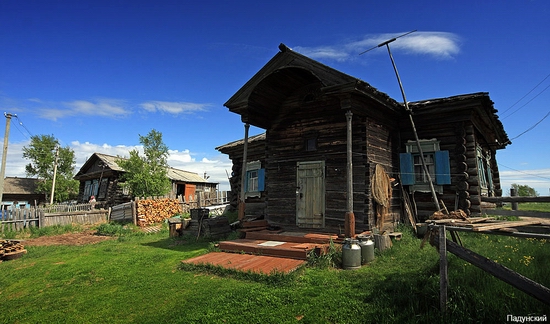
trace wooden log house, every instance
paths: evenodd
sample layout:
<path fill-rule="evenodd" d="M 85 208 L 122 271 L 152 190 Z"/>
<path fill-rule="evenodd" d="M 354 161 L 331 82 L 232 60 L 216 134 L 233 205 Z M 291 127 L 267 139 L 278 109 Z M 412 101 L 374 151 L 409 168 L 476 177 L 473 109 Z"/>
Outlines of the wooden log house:
<path fill-rule="evenodd" d="M 228 154 L 233 163 L 231 182 L 233 195 L 232 204 L 236 206 L 238 196 L 244 203 L 246 215 L 264 216 L 271 225 L 292 228 L 343 230 L 347 212 L 353 212 L 357 232 L 377 227 L 382 230 L 390 228 L 402 218 L 401 184 L 416 204 L 418 214 L 424 217 L 434 212 L 434 206 L 430 205 L 423 171 L 419 167 L 417 150 L 411 141 L 414 137 L 403 105 L 363 81 L 333 69 L 296 52 L 281 44 L 279 52 L 224 104 L 230 111 L 240 115 L 245 127 L 246 151 L 243 139 L 217 147 L 220 152 Z M 484 195 L 501 195 L 501 190 L 495 156 L 496 150 L 504 148 L 509 141 L 486 92 L 442 99 L 422 101 L 411 104 L 425 157 L 429 160 L 428 168 L 440 199 L 451 209 L 456 205 L 469 213 L 479 211 L 479 196 Z M 265 129 L 265 133 L 248 138 L 248 124 Z M 386 200 L 380 200 L 381 192 Z"/>
<path fill-rule="evenodd" d="M 130 201 L 133 198 L 127 188 L 123 185 L 124 182 L 121 176 L 126 171 L 117 164 L 118 157 L 100 153 L 94 153 L 84 164 L 74 178 L 80 182 L 78 202 L 88 202 L 91 196 L 95 196 L 97 202 L 103 207 L 109 207 Z M 172 184 L 170 196 L 176 198 L 180 198 L 184 201 L 194 201 L 196 197 L 197 192 L 201 192 L 205 195 L 211 195 L 216 196 L 217 187 L 218 183 L 209 182 L 196 173 L 173 168 L 167 169 L 167 175 Z"/>

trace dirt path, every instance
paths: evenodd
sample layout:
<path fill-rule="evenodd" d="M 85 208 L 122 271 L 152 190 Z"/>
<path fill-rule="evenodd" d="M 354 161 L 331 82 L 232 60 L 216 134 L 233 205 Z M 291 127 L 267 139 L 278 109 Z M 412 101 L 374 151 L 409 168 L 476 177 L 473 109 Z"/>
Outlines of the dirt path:
<path fill-rule="evenodd" d="M 95 231 L 89 230 L 79 233 L 68 233 L 60 235 L 50 236 L 43 236 L 38 238 L 21 240 L 25 247 L 30 246 L 37 246 L 60 245 L 80 245 L 93 244 L 107 240 L 112 239 L 114 237 L 107 236 L 103 236 L 95 235 Z"/>

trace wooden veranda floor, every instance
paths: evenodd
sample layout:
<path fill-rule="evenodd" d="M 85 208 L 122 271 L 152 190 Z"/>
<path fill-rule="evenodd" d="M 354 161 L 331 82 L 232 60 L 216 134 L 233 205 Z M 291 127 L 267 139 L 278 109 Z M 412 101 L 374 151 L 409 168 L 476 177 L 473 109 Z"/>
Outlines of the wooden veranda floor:
<path fill-rule="evenodd" d="M 203 264 L 208 264 L 216 266 L 220 266 L 227 269 L 232 269 L 245 272 L 250 271 L 256 273 L 271 274 L 275 272 L 288 273 L 293 271 L 306 263 L 306 261 L 281 257 L 277 257 L 260 255 L 245 254 L 222 252 L 210 252 L 210 253 L 190 259 L 181 262 L 194 264 L 198 265 Z"/>
<path fill-rule="evenodd" d="M 257 273 L 269 274 L 275 272 L 290 273 L 305 264 L 309 253 L 313 253 L 320 254 L 325 253 L 331 241 L 340 242 L 338 235 L 288 232 L 276 232 L 265 230 L 257 230 L 255 231 L 245 231 L 246 235 L 244 239 L 240 239 L 229 241 L 223 241 L 219 243 L 219 249 L 223 252 L 213 252 L 187 260 L 183 260 L 184 263 L 198 264 L 207 264 L 240 271 L 249 271 Z"/>

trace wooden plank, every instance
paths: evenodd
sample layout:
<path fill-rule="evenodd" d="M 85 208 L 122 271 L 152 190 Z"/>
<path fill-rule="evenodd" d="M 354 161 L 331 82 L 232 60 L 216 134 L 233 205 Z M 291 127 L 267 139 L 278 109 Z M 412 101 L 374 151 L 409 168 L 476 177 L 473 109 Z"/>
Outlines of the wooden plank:
<path fill-rule="evenodd" d="M 528 278 L 521 275 L 506 267 L 480 255 L 472 251 L 462 247 L 452 241 L 446 240 L 447 250 L 464 260 L 487 272 L 497 278 L 524 292 L 550 306 L 550 289 Z"/>
<path fill-rule="evenodd" d="M 546 212 L 529 211 L 513 210 L 491 209 L 482 209 L 482 213 L 487 215 L 504 216 L 530 217 L 550 218 L 550 213 Z"/>
<path fill-rule="evenodd" d="M 448 267 L 446 239 L 446 230 L 444 225 L 439 227 L 438 238 L 438 242 L 440 258 L 440 308 L 441 312 L 445 313 L 447 307 L 448 285 Z"/>
<path fill-rule="evenodd" d="M 513 197 L 487 197 L 481 196 L 481 200 L 485 202 L 497 203 L 502 202 L 550 202 L 550 196 L 532 197 L 515 196 Z"/>
<path fill-rule="evenodd" d="M 239 271 L 248 271 L 256 273 L 271 274 L 277 272 L 290 273 L 306 263 L 304 260 L 299 260 L 269 256 L 251 255 L 233 253 L 219 252 L 212 252 L 191 259 L 183 260 L 182 263 L 201 264 L 209 264 Z"/>
<path fill-rule="evenodd" d="M 277 241 L 282 243 L 280 245 L 274 246 L 259 245 L 270 241 L 245 239 L 239 239 L 237 240 L 220 242 L 219 245 L 220 250 L 228 252 L 242 252 L 262 255 L 266 255 L 291 258 L 305 260 L 307 259 L 307 255 L 310 250 L 295 248 L 296 243 L 294 242 Z"/>
<path fill-rule="evenodd" d="M 490 224 L 472 224 L 472 230 L 475 231 L 484 231 L 498 229 L 503 228 L 507 228 L 520 226 L 533 225 L 537 225 L 542 223 L 539 221 L 505 221 L 503 222 L 496 223 Z"/>

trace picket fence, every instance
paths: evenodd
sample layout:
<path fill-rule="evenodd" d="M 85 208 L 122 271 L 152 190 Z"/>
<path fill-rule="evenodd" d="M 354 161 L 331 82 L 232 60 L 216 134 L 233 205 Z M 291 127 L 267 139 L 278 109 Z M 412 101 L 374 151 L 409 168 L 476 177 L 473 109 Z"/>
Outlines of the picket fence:
<path fill-rule="evenodd" d="M 76 205 L 56 205 L 43 207 L 17 208 L 3 210 L 0 215 L 0 233 L 14 231 L 18 231 L 32 227 L 43 227 L 57 225 L 79 224 L 83 225 L 90 224 L 94 224 L 107 221 L 107 217 L 108 211 L 103 209 L 94 209 L 92 204 L 80 204 Z"/>

